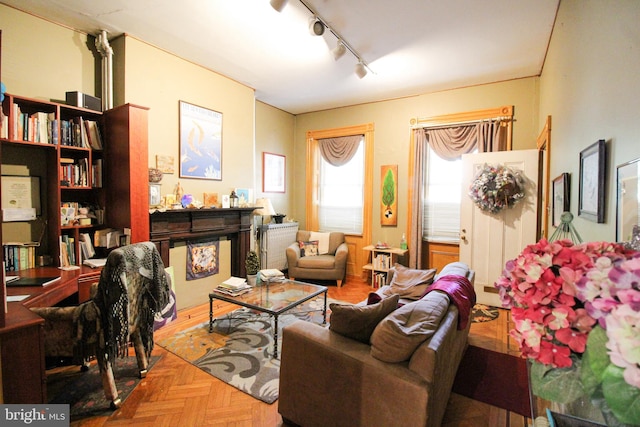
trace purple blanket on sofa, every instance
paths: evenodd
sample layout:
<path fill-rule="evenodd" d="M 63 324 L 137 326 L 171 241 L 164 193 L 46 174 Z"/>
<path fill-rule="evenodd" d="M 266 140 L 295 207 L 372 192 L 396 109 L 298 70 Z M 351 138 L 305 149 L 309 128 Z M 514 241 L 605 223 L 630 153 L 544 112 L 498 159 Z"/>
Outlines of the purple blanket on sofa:
<path fill-rule="evenodd" d="M 425 293 L 436 290 L 446 293 L 459 310 L 458 321 L 458 330 L 465 329 L 468 323 L 472 309 L 476 301 L 476 295 L 472 284 L 466 277 L 458 275 L 447 275 L 440 278 L 430 285 Z"/>

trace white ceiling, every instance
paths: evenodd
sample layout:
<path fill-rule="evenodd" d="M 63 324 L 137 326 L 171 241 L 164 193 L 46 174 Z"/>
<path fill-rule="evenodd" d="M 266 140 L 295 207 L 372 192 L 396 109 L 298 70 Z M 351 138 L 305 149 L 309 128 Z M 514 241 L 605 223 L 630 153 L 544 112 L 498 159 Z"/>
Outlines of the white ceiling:
<path fill-rule="evenodd" d="M 307 27 L 311 14 L 299 0 L 291 0 L 280 14 L 264 0 L 0 0 L 0 2 L 93 35 L 105 29 L 110 38 L 125 33 L 210 69 L 255 89 L 256 99 L 290 113 L 295 114 L 474 85 L 540 75 L 560 0 L 304 0 L 324 21 L 347 41 L 369 66 L 369 73 L 361 80 L 353 73 L 357 60 L 349 51 L 337 63 L 329 53 L 337 39 L 328 31 L 321 37 L 311 36 Z"/>

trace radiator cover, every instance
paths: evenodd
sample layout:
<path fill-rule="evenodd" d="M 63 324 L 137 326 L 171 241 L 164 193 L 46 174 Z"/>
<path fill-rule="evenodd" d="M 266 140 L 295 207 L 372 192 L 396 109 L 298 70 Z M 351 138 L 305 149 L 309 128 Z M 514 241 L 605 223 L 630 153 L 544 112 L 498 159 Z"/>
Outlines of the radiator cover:
<path fill-rule="evenodd" d="M 296 234 L 298 230 L 298 222 L 289 222 L 280 224 L 270 223 L 259 226 L 260 244 L 260 257 L 262 269 L 274 269 L 283 270 L 287 269 L 286 248 L 296 241 Z"/>

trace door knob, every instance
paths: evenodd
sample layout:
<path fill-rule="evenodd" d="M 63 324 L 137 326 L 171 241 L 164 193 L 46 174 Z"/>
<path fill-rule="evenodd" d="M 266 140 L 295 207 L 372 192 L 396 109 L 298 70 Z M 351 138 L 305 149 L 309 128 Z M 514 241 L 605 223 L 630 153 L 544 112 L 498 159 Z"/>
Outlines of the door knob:
<path fill-rule="evenodd" d="M 460 240 L 465 243 L 467 243 L 466 234 L 466 229 L 462 229 L 460 233 Z"/>

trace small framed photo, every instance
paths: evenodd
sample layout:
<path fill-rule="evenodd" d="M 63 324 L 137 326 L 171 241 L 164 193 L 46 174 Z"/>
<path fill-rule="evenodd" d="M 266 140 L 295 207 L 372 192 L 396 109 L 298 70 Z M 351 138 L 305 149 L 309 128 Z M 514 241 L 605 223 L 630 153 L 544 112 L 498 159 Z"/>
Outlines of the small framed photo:
<path fill-rule="evenodd" d="M 150 207 L 156 207 L 160 205 L 161 205 L 162 196 L 161 195 L 161 184 L 157 183 L 149 183 L 149 203 Z"/>
<path fill-rule="evenodd" d="M 570 212 L 570 177 L 569 173 L 563 173 L 553 180 L 552 193 L 552 225 L 557 228 L 561 222 L 561 216 L 563 212 Z"/>
<path fill-rule="evenodd" d="M 286 174 L 286 156 L 278 154 L 263 152 L 263 192 L 268 192 L 285 193 Z"/>
<path fill-rule="evenodd" d="M 579 200 L 578 215 L 588 220 L 600 223 L 604 223 L 604 201 L 606 156 L 605 140 L 599 140 L 580 152 Z"/>

